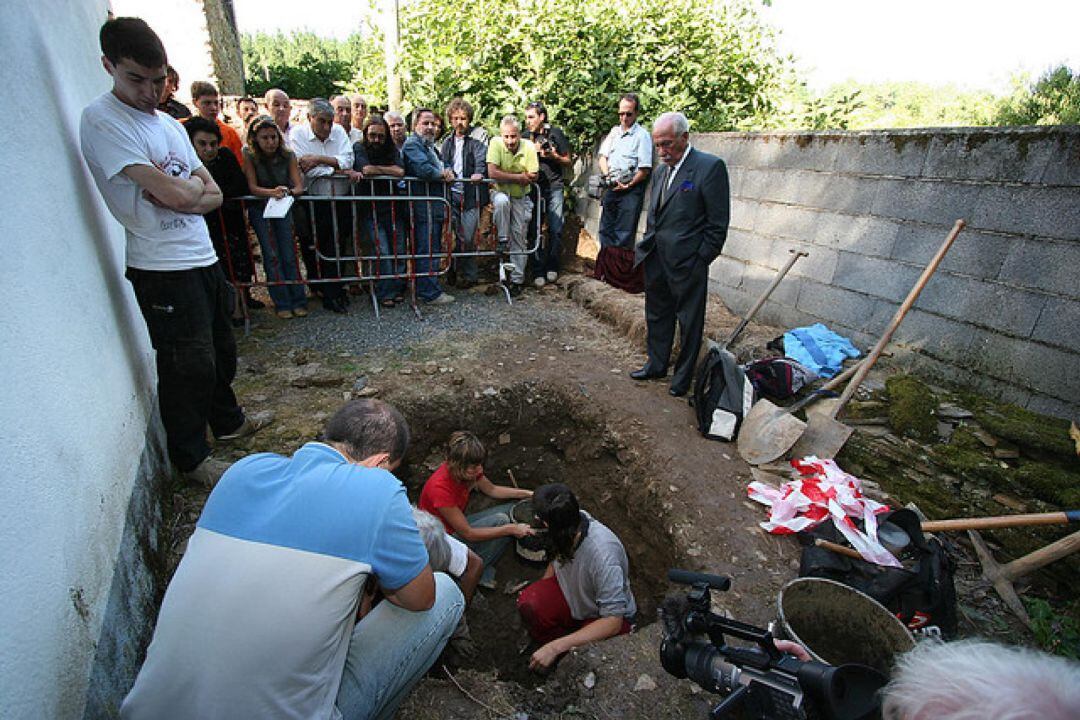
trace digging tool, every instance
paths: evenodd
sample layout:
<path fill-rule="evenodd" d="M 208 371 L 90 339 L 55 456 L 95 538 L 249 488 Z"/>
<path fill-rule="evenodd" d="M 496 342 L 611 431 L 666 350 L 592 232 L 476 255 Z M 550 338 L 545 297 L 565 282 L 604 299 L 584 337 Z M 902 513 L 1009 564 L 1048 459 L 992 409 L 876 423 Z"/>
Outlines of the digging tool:
<path fill-rule="evenodd" d="M 808 252 L 789 249 L 790 256 L 787 262 L 780 270 L 777 275 L 725 341 L 722 347 L 726 350 L 738 337 L 785 276 L 798 259 L 808 256 Z"/>
<path fill-rule="evenodd" d="M 904 318 L 939 265 L 955 240 L 966 224 L 961 218 L 956 223 L 897 311 L 889 325 L 845 389 L 835 407 L 830 413 L 816 414 L 809 418 L 805 432 L 795 443 L 792 453 L 796 457 L 815 456 L 819 458 L 834 458 L 853 432 L 852 428 L 836 419 L 877 360 Z"/>
<path fill-rule="evenodd" d="M 806 428 L 806 423 L 794 417 L 794 413 L 818 399 L 827 392 L 838 387 L 855 374 L 864 361 L 860 361 L 835 377 L 818 389 L 792 405 L 781 407 L 764 398 L 757 401 L 744 418 L 737 441 L 738 452 L 750 465 L 760 465 L 779 458 L 796 442 Z"/>
<path fill-rule="evenodd" d="M 1080 510 L 1072 510 L 1057 512 L 952 519 L 933 521 L 922 521 L 921 526 L 925 532 L 937 532 L 963 530 L 982 530 L 1044 525 L 1080 523 Z"/>

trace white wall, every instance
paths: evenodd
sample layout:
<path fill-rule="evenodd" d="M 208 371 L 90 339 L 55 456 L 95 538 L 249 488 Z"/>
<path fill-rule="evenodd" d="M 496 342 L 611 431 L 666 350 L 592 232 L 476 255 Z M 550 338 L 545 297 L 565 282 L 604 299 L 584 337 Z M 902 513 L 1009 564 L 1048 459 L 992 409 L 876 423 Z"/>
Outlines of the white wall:
<path fill-rule="evenodd" d="M 5 205 L 0 221 L 3 255 L 0 315 L 0 428 L 0 696 L 0 718 L 67 718 L 81 716 L 94 653 L 103 621 L 125 519 L 153 413 L 155 381 L 148 339 L 123 272 L 123 232 L 105 210 L 79 153 L 78 122 L 82 106 L 111 86 L 98 58 L 97 31 L 106 17 L 106 0 L 73 3 L 65 0 L 6 0 L 0 4 L 0 106 L 9 109 L 9 122 L 0 138 L 0 189 Z"/>
<path fill-rule="evenodd" d="M 180 85 L 176 97 L 182 102 L 190 104 L 190 86 L 194 80 L 207 80 L 218 84 L 213 64 L 209 42 L 209 33 L 202 2 L 195 0 L 112 0 L 110 4 L 116 17 L 132 16 L 143 18 L 162 39 L 170 63 L 180 75 Z"/>

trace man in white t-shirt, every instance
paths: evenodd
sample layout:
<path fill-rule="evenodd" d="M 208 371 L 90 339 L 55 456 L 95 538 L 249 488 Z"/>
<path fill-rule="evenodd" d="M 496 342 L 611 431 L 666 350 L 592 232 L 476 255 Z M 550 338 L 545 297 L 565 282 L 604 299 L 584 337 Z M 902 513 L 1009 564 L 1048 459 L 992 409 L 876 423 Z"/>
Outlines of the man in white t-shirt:
<path fill-rule="evenodd" d="M 232 440 L 252 434 L 262 425 L 246 419 L 230 386 L 236 372 L 236 347 L 231 328 L 231 292 L 214 251 L 202 215 L 222 205 L 222 193 L 197 156 L 183 127 L 156 107 L 166 78 L 167 58 L 159 38 L 145 22 L 136 18 L 116 18 L 103 24 L 100 34 L 103 67 L 113 79 L 113 89 L 95 99 L 83 112 L 80 125 L 81 149 L 106 206 L 126 230 L 126 276 L 131 282 L 156 352 L 159 403 L 171 460 L 186 478 L 212 487 L 228 465 L 211 457 L 205 431 L 208 424 L 218 440 Z"/>

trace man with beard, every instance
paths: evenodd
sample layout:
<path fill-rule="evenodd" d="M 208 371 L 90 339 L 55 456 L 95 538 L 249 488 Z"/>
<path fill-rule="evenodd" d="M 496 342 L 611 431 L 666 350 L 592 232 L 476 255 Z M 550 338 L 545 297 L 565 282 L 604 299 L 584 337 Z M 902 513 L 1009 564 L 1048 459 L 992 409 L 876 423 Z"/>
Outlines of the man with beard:
<path fill-rule="evenodd" d="M 488 193 L 486 185 L 480 182 L 486 175 L 486 162 L 487 146 L 470 135 L 474 108 L 462 98 L 454 98 L 447 107 L 446 114 L 454 131 L 442 143 L 441 158 L 457 179 L 469 179 L 471 183 L 456 182 L 452 185 L 450 198 L 452 222 L 456 240 L 455 252 L 475 253 L 475 237 L 481 207 L 488 203 Z M 476 257 L 462 257 L 454 260 L 457 288 L 466 289 L 478 281 Z"/>
<path fill-rule="evenodd" d="M 513 266 L 510 279 L 511 285 L 509 290 L 512 297 L 521 294 L 524 281 L 524 275 L 527 259 L 527 227 L 533 211 L 533 200 L 530 194 L 530 186 L 538 177 L 539 164 L 535 148 L 530 141 L 521 139 L 519 122 L 515 117 L 507 115 L 500 122 L 500 137 L 493 138 L 489 144 L 487 157 L 488 175 L 497 182 L 492 198 L 494 222 L 496 227 L 500 250 L 508 252 Z"/>
<path fill-rule="evenodd" d="M 442 252 L 441 241 L 442 227 L 445 220 L 445 210 L 442 201 L 411 201 L 414 252 L 417 256 L 414 266 L 417 277 L 416 292 L 418 297 L 429 304 L 446 304 L 454 301 L 454 297 L 442 291 L 436 278 L 439 269 L 437 255 Z M 406 175 L 418 178 L 411 189 L 410 196 L 444 198 L 446 190 L 446 182 L 454 179 L 453 170 L 445 167 L 435 148 L 437 121 L 434 111 L 427 108 L 420 108 L 415 111 L 414 133 L 405 140 L 402 150 Z"/>
<path fill-rule="evenodd" d="M 383 278 L 375 283 L 376 296 L 383 307 L 392 307 L 403 299 L 404 280 L 392 276 L 404 274 L 405 262 L 394 257 L 405 253 L 403 239 L 408 231 L 406 202 L 387 201 L 361 202 L 361 229 L 379 254 L 378 275 Z M 393 144 L 388 125 L 382 116 L 373 115 L 364 130 L 364 140 L 354 144 L 354 171 L 360 173 L 363 178 L 356 184 L 356 194 L 364 196 L 393 197 L 398 179 L 405 175 L 400 153 Z"/>

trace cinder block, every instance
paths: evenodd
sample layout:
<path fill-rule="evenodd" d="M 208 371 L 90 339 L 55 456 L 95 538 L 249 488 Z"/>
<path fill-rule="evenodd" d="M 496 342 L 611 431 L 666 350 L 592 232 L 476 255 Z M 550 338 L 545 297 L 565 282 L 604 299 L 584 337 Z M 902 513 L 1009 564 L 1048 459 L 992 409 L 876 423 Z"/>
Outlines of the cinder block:
<path fill-rule="evenodd" d="M 1005 154 L 1015 153 L 1015 143 L 998 133 L 986 130 L 969 131 L 965 130 L 935 132 L 931 140 L 922 172 L 923 177 L 941 179 L 995 179 L 1001 176 Z"/>
<path fill-rule="evenodd" d="M 774 167 L 796 170 L 807 170 L 821 172 L 831 171 L 835 165 L 838 153 L 838 145 L 833 142 L 829 142 L 819 134 L 813 133 L 802 133 L 800 134 L 787 134 L 781 150 L 774 158 Z"/>
<path fill-rule="evenodd" d="M 757 166 L 747 166 L 742 172 L 742 179 L 740 189 L 740 197 L 744 199 L 763 199 L 768 197 L 768 189 L 770 185 L 776 182 L 780 175 L 779 173 L 763 169 Z"/>
<path fill-rule="evenodd" d="M 832 282 L 838 286 L 897 303 L 903 300 L 919 275 L 918 269 L 893 261 L 841 251 Z"/>
<path fill-rule="evenodd" d="M 756 300 L 776 277 L 778 270 L 758 265 L 749 265 L 743 275 L 740 290 L 747 293 Z M 773 292 L 770 297 L 770 301 L 794 307 L 797 303 L 801 282 L 799 278 L 794 277 L 789 273 Z"/>
<path fill-rule="evenodd" d="M 1080 403 L 1052 397 L 1036 393 L 1031 395 L 1024 407 L 1034 412 L 1069 420 L 1075 419 L 1080 413 Z"/>
<path fill-rule="evenodd" d="M 1015 238 L 964 229 L 956 239 L 940 265 L 940 270 L 989 279 L 996 278 L 1012 244 L 1019 241 Z M 940 248 L 952 226 L 903 223 L 899 229 L 891 254 L 893 258 L 919 266 L 925 267 Z"/>
<path fill-rule="evenodd" d="M 787 238 L 799 241 L 804 241 L 813 235 L 813 229 L 819 218 L 819 213 L 813 210 L 792 205 L 772 204 L 764 204 L 759 210 L 755 220 L 754 230 L 758 233 L 773 237 Z"/>
<path fill-rule="evenodd" d="M 1049 152 L 1049 156 L 1045 164 L 1043 174 L 1037 181 L 1047 184 L 1080 187 L 1080 162 L 1076 162 L 1080 155 L 1080 129 L 1073 126 L 1067 128 L 1059 127 L 1046 130 L 1048 134 L 1045 143 L 1045 147 Z"/>
<path fill-rule="evenodd" d="M 1080 281 L 1077 276 L 1080 265 L 1080 242 L 1060 242 L 1039 238 L 1029 238 L 1012 244 L 998 274 L 998 279 L 1005 282 L 1080 299 Z"/>
<path fill-rule="evenodd" d="M 924 164 L 929 140 L 922 131 L 868 131 L 853 134 L 842 138 L 843 147 L 838 154 L 835 166 L 836 171 L 867 175 L 910 177 L 918 176 Z"/>
<path fill-rule="evenodd" d="M 835 237 L 837 248 L 864 255 L 889 258 L 900 226 L 898 221 L 870 216 L 846 216 L 846 222 L 839 224 Z"/>
<path fill-rule="evenodd" d="M 838 324 L 855 331 L 872 335 L 882 331 L 891 315 L 891 311 L 886 303 L 874 297 L 844 289 L 836 286 L 817 283 L 807 279 L 802 285 L 798 300 L 797 309 L 819 318 L 830 327 Z"/>
<path fill-rule="evenodd" d="M 742 276 L 746 272 L 747 264 L 744 262 L 722 254 L 712 264 L 709 271 L 710 282 L 714 281 L 726 287 L 735 288 L 739 287 L 742 281 Z"/>
<path fill-rule="evenodd" d="M 957 218 L 970 218 L 981 190 L 977 185 L 940 181 L 907 179 L 903 180 L 882 180 L 873 202 L 872 214 L 887 217 L 933 224 L 952 224 Z"/>
<path fill-rule="evenodd" d="M 980 229 L 1011 233 L 1077 240 L 1080 235 L 1080 192 L 1074 187 L 1057 187 L 1010 185 L 983 187 L 971 217 L 971 224 Z"/>
<path fill-rule="evenodd" d="M 973 356 L 973 369 L 1050 396 L 1065 400 L 1080 397 L 1080 375 L 1076 371 L 1078 354 L 1025 340 L 1011 338 L 985 331 L 979 331 L 972 344 Z"/>
<path fill-rule="evenodd" d="M 1033 339 L 1077 353 L 1080 353 L 1080 300 L 1069 299 L 1058 297 L 1048 297 L 1031 336 Z M 1076 359 L 1076 367 L 1080 370 L 1080 355 Z"/>
<path fill-rule="evenodd" d="M 876 179 L 857 176 L 818 173 L 809 187 L 803 204 L 834 211 L 856 214 L 869 213 L 878 187 Z"/>
<path fill-rule="evenodd" d="M 764 240 L 759 236 L 755 234 L 736 229 L 729 229 L 728 236 L 722 252 L 730 258 L 746 261 L 760 261 L 768 257 L 770 240 Z"/>
<path fill-rule="evenodd" d="M 833 280 L 839 255 L 835 250 L 820 246 L 810 246 L 799 244 L 778 242 L 774 247 L 773 264 L 779 267 L 789 256 L 787 249 L 791 247 L 797 247 L 806 251 L 809 255 L 802 258 L 791 268 L 790 275 L 797 277 L 805 277 L 819 283 L 830 284 Z"/>
<path fill-rule="evenodd" d="M 963 362 L 970 350 L 970 346 L 976 331 L 972 325 L 952 320 L 913 308 L 907 314 L 893 337 L 893 342 L 948 362 Z"/>
<path fill-rule="evenodd" d="M 916 303 L 918 308 L 968 322 L 1019 337 L 1028 337 L 1032 332 L 1048 297 L 1043 294 L 1030 292 L 1000 283 L 978 280 L 939 271 L 930 279 Z"/>
<path fill-rule="evenodd" d="M 755 201 L 733 198 L 731 205 L 731 217 L 729 225 L 729 229 L 736 228 L 749 232 L 753 230 L 756 216 L 761 204 Z"/>

